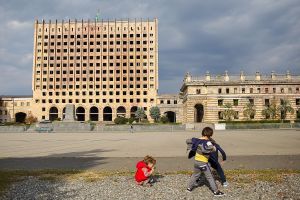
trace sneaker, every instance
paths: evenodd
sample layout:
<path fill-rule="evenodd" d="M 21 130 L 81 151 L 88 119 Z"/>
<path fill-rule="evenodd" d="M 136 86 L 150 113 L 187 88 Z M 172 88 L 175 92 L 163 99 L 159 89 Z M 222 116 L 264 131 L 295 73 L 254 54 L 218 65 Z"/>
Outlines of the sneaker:
<path fill-rule="evenodd" d="M 147 182 L 151 184 L 152 184 L 156 182 L 157 181 L 153 178 L 152 178 Z"/>
<path fill-rule="evenodd" d="M 187 188 L 187 191 L 192 192 L 193 189 L 191 188 Z"/>
<path fill-rule="evenodd" d="M 224 186 L 222 187 L 225 187 L 229 186 L 229 183 L 226 181 L 225 182 L 224 181 L 222 185 Z"/>
<path fill-rule="evenodd" d="M 220 191 L 213 192 L 214 194 L 214 196 L 224 196 L 225 194 L 224 193 Z"/>

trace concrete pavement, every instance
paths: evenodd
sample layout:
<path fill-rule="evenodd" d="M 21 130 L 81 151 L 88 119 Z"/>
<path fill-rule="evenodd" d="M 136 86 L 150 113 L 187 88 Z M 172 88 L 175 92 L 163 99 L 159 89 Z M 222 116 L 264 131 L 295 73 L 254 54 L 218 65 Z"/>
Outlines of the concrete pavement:
<path fill-rule="evenodd" d="M 197 132 L 169 132 L 153 133 L 38 133 L 0 133 L 0 169 L 36 169 L 57 168 L 68 169 L 72 168 L 83 169 L 122 169 L 123 166 L 128 169 L 132 168 L 137 160 L 148 154 L 157 157 L 162 169 L 178 170 L 191 169 L 191 165 L 190 161 L 186 159 L 186 147 L 185 140 L 191 137 L 201 135 Z M 223 131 L 216 131 L 214 135 L 215 140 L 225 149 L 230 158 L 224 168 L 287 168 L 300 169 L 300 131 L 294 130 L 280 130 L 245 130 Z M 171 167 L 168 166 L 172 163 Z"/>

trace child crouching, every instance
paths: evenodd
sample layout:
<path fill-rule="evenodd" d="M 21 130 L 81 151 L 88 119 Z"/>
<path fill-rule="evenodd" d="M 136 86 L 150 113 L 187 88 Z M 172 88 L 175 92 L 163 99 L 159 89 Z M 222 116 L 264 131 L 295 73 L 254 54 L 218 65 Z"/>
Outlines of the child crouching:
<path fill-rule="evenodd" d="M 135 179 L 138 185 L 141 185 L 152 186 L 151 182 L 151 178 L 150 178 L 154 171 L 154 167 L 156 163 L 156 161 L 152 156 L 146 155 L 143 160 L 138 162 L 136 166 L 137 170 L 135 175 Z"/>

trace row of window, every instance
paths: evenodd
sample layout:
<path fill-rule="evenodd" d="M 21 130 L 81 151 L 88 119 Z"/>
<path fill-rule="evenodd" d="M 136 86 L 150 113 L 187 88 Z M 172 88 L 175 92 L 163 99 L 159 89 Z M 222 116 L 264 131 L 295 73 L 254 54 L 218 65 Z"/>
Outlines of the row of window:
<path fill-rule="evenodd" d="M 132 70 L 127 70 L 129 71 L 129 74 L 134 74 L 134 71 L 137 74 L 143 73 L 143 75 L 147 75 L 147 71 L 146 69 L 140 70 L 141 69 L 134 70 L 130 69 Z M 89 70 L 83 69 L 82 72 L 82 74 L 88 74 L 86 73 L 93 74 L 94 74 L 95 71 L 95 74 L 100 74 L 101 71 L 99 70 Z M 108 74 L 106 73 L 113 74 L 120 74 L 121 70 L 102 70 L 102 74 Z M 72 70 L 64 70 L 63 69 L 62 74 L 74 74 L 74 71 Z M 76 75 L 77 74 L 81 74 L 81 71 L 79 70 L 75 70 Z M 123 74 L 127 74 L 127 71 L 126 69 L 122 70 Z M 54 71 L 50 69 L 49 74 L 54 74 Z M 48 71 L 43 71 L 43 74 L 47 74 Z M 150 70 L 150 73 L 154 73 L 154 70 Z M 36 71 L 36 72 L 39 76 L 40 72 L 40 71 Z M 57 74 L 60 74 L 61 71 L 56 71 Z"/>
<path fill-rule="evenodd" d="M 148 99 L 101 99 L 103 100 L 97 99 L 78 99 L 72 100 L 74 99 L 61 99 L 63 100 L 57 99 L 51 99 L 45 100 L 47 99 L 43 99 L 42 98 L 41 103 L 77 103 L 128 103 L 126 102 L 135 103 L 142 103 L 140 102 L 147 103 L 148 101 Z M 154 99 L 150 99 L 150 102 L 153 103 L 154 101 Z M 36 103 L 40 103 L 40 102 L 37 98 Z"/>
<path fill-rule="evenodd" d="M 91 34 L 81 34 L 73 35 L 75 34 L 67 35 L 68 34 L 62 35 L 50 35 L 50 38 L 53 39 L 57 38 L 58 39 L 64 38 L 65 39 L 72 38 L 70 39 L 78 38 L 76 39 L 85 38 L 135 38 L 133 37 L 139 38 L 143 37 L 144 38 L 148 37 L 148 34 L 146 33 L 141 34 L 137 33 L 139 34 L 95 34 L 97 35 Z M 44 35 L 44 39 L 49 39 L 49 37 L 48 35 Z M 38 39 L 42 39 L 42 35 L 37 35 Z M 149 36 L 152 37 L 155 35 L 152 33 L 150 33 Z"/>
<path fill-rule="evenodd" d="M 76 96 L 80 96 L 80 95 L 84 96 L 88 95 L 92 96 L 94 95 L 98 96 L 103 95 L 103 96 L 110 95 L 110 96 L 115 94 L 116 95 L 121 95 L 119 94 L 126 95 L 134 95 L 134 92 L 137 95 L 142 95 L 140 94 L 146 95 L 149 93 L 146 91 L 141 92 L 141 91 L 122 91 L 112 91 L 106 92 L 108 91 L 101 91 L 103 92 L 98 91 L 94 92 L 92 91 L 86 92 L 88 91 L 84 91 L 78 92 L 80 91 L 72 92 L 73 91 L 66 92 L 62 91 L 64 92 L 42 92 L 42 95 L 45 96 L 49 95 L 50 96 L 60 96 L 60 95 L 64 96 L 68 95 L 69 96 L 73 96 L 73 93 Z"/>
<path fill-rule="evenodd" d="M 68 81 L 72 82 L 72 81 L 76 80 L 76 82 L 83 81 L 81 82 L 92 81 L 100 81 L 100 78 L 98 77 L 94 79 L 93 77 L 89 77 L 88 79 L 84 77 L 85 78 L 68 78 L 70 79 L 65 78 L 59 79 L 61 78 L 55 78 L 55 81 L 58 82 L 62 80 L 64 82 Z M 135 77 L 135 79 L 137 82 L 140 81 L 146 81 L 148 80 L 147 77 Z M 103 76 L 102 81 L 114 81 L 114 79 L 113 77 L 107 78 L 109 77 L 104 77 Z M 121 81 L 121 78 L 116 76 L 115 81 Z M 49 78 L 49 83 L 50 82 L 54 82 L 54 78 Z M 129 81 L 134 81 L 134 77 L 129 77 Z M 42 78 L 43 82 L 47 82 L 48 80 L 47 78 Z M 122 79 L 123 81 L 127 81 L 127 77 L 123 77 Z M 150 77 L 150 81 L 154 81 L 154 77 Z M 36 81 L 39 82 L 40 82 L 40 78 L 37 78 Z"/>
<path fill-rule="evenodd" d="M 291 88 L 280 88 L 280 89 L 273 87 L 272 89 L 272 93 L 277 93 L 279 91 L 281 93 L 287 93 L 285 92 L 292 93 L 293 91 L 293 89 Z M 218 88 L 218 94 L 232 94 L 232 89 L 228 88 L 225 89 L 225 90 L 222 88 Z M 264 89 L 264 93 L 268 93 L 270 92 L 269 87 L 265 87 Z M 256 93 L 260 93 L 262 92 L 262 88 L 256 88 Z M 233 92 L 234 94 L 238 93 L 238 88 L 233 88 Z M 249 92 L 247 91 L 249 93 L 254 93 L 254 88 L 249 88 Z M 241 93 L 246 93 L 246 88 L 241 88 Z M 196 89 L 196 94 L 201 94 L 201 89 Z M 299 93 L 300 90 L 299 87 L 296 87 L 295 92 L 298 93 Z"/>
<path fill-rule="evenodd" d="M 222 112 L 224 111 L 218 111 L 218 118 L 219 120 L 223 120 L 224 118 Z M 239 112 L 237 111 L 235 111 L 235 114 L 233 116 L 234 119 L 239 119 Z M 300 111 L 297 110 L 296 113 L 296 118 L 299 119 L 300 119 Z M 255 115 L 250 115 L 250 117 L 249 115 L 250 119 L 254 119 L 255 117 Z M 265 118 L 266 119 L 270 119 L 270 115 L 266 115 Z"/>
<path fill-rule="evenodd" d="M 75 44 L 78 46 L 83 45 L 85 46 L 89 44 L 90 45 L 101 45 L 101 41 L 95 41 L 97 42 L 91 41 L 89 43 L 86 41 L 76 41 L 76 43 L 74 41 L 68 42 L 64 41 L 66 42 L 53 42 L 47 43 L 49 42 L 44 42 L 44 46 L 48 46 L 49 43 L 51 47 L 52 46 L 61 46 L 63 44 L 64 46 L 71 45 L 69 46 L 74 46 Z M 110 42 L 104 41 L 102 41 L 102 45 L 115 45 L 113 44 L 119 45 L 123 44 L 124 45 L 130 44 L 131 45 L 138 44 L 136 45 L 144 44 L 142 45 L 147 45 L 147 41 L 145 40 L 142 41 L 140 40 L 133 41 L 131 40 L 129 41 L 116 41 L 114 44 L 114 41 L 108 41 Z M 41 46 L 42 43 L 39 40 L 38 42 L 38 46 Z M 150 40 L 149 43 L 152 44 L 154 43 L 153 40 Z"/>
<path fill-rule="evenodd" d="M 129 66 L 135 66 L 139 67 L 140 66 L 147 67 L 148 65 L 148 63 L 146 62 L 140 62 L 132 63 L 134 62 L 129 62 Z M 112 62 L 106 63 L 108 62 L 102 62 L 102 66 L 104 67 L 109 65 L 108 64 L 113 67 L 113 66 L 120 67 L 121 65 L 121 63 L 119 62 Z M 77 55 L 76 60 L 80 60 L 81 57 L 82 59 L 83 60 L 87 60 L 88 57 L 86 56 L 78 56 Z M 124 62 L 123 61 L 122 66 L 126 67 L 128 62 Z M 154 64 L 153 62 L 149 62 L 149 66 L 154 66 Z M 94 66 L 94 63 L 90 62 L 92 63 L 89 63 L 89 66 L 92 67 Z M 66 56 L 62 58 L 64 59 L 62 60 L 68 60 L 68 57 Z M 74 60 L 74 57 L 72 56 L 69 57 L 70 60 Z M 76 63 L 76 67 L 80 67 L 80 63 Z M 100 67 L 100 63 L 95 63 L 96 66 Z M 55 65 L 52 63 L 51 63 L 48 65 L 52 67 Z M 93 56 L 89 56 L 90 60 L 94 59 L 93 58 Z M 50 60 L 54 60 L 54 57 L 50 57 Z M 60 57 L 56 57 L 56 60 L 60 60 Z M 83 64 L 81 65 L 83 66 L 87 66 L 87 63 Z M 37 60 L 40 60 L 41 58 L 42 57 L 37 57 Z M 67 63 L 63 63 L 66 65 L 62 65 L 66 67 L 67 67 Z M 44 57 L 44 60 L 47 60 L 47 57 Z M 44 64 L 44 67 L 46 67 L 48 66 Z M 41 67 L 39 66 L 41 65 L 37 64 L 38 67 Z M 60 67 L 60 64 L 59 65 Z M 73 67 L 73 64 L 72 65 Z"/>
<path fill-rule="evenodd" d="M 30 102 L 26 102 L 25 104 L 25 102 L 21 102 L 17 103 L 19 102 L 14 102 L 14 106 L 30 106 Z M 1 100 L 0 105 L 0 107 L 4 106 L 2 107 L 6 107 L 10 104 L 7 102 L 2 102 Z"/>
<path fill-rule="evenodd" d="M 271 88 L 265 87 L 264 90 L 265 93 L 269 93 L 270 92 L 269 89 Z M 286 88 L 280 88 L 280 93 L 285 93 Z M 230 88 L 226 88 L 225 90 L 226 94 L 230 94 Z M 261 90 L 263 89 L 259 88 L 256 88 L 256 93 L 260 93 L 262 92 Z M 223 90 L 222 92 L 222 88 L 219 88 L 218 91 L 219 94 L 221 94 L 225 91 Z M 249 88 L 249 93 L 254 93 L 254 88 Z M 275 93 L 276 93 L 278 88 L 272 88 L 272 92 Z M 242 93 L 246 93 L 246 88 L 242 88 L 241 91 Z M 234 93 L 237 93 L 238 89 L 239 88 L 234 88 Z M 291 93 L 292 93 L 292 88 L 288 88 L 288 92 Z M 297 87 L 296 90 L 296 92 L 299 92 L 299 87 Z"/>
<path fill-rule="evenodd" d="M 115 55 L 117 56 L 112 55 L 106 56 L 108 55 L 103 55 L 102 58 L 104 60 L 109 59 L 113 60 L 112 59 L 120 60 L 122 58 L 123 60 L 127 60 L 127 58 L 132 59 L 146 59 L 148 58 L 147 55 L 131 55 L 127 57 L 127 55 L 119 56 L 121 55 Z M 101 56 L 97 55 L 98 56 L 94 56 L 97 60 L 101 59 Z M 154 55 L 150 55 L 149 58 L 152 59 L 154 58 Z M 61 51 L 61 49 L 57 49 L 57 53 L 60 53 Z M 65 53 L 69 50 L 67 49 L 63 49 L 64 53 Z M 82 49 L 83 52 L 87 52 L 87 49 Z M 90 49 L 90 52 L 94 52 L 95 49 Z M 50 49 L 52 54 L 53 52 L 54 54 L 54 49 Z M 75 50 L 73 49 L 68 49 L 72 52 Z M 44 53 L 47 53 L 47 49 L 46 50 L 45 48 Z M 41 52 L 41 49 L 38 49 L 38 52 Z M 80 49 L 77 49 L 77 52 L 80 52 Z M 41 56 L 36 56 L 39 57 L 40 57 L 41 60 Z"/>
<path fill-rule="evenodd" d="M 122 86 L 122 89 L 130 88 L 133 89 L 133 88 L 137 89 L 141 88 L 146 89 L 148 88 L 147 84 L 139 85 L 141 84 L 134 85 L 136 86 L 135 88 L 133 84 L 130 84 L 129 86 L 126 84 L 122 85 L 117 84 L 114 88 L 114 85 L 102 85 L 102 89 L 121 89 L 121 85 Z M 83 86 L 77 85 L 75 85 L 75 88 L 78 89 L 88 89 L 86 88 L 92 89 L 97 88 L 95 89 L 100 89 L 100 85 L 96 84 L 94 88 L 94 85 L 89 85 L 88 88 L 86 84 L 81 85 Z M 55 85 L 55 89 L 74 89 L 73 85 Z M 48 88 L 45 84 L 44 86 L 43 84 L 42 89 L 54 89 L 54 85 L 49 85 Z M 41 89 L 40 85 L 38 85 L 37 84 L 36 89 Z M 150 88 L 154 88 L 154 84 L 150 84 Z"/>
<path fill-rule="evenodd" d="M 218 99 L 218 106 L 223 106 L 224 104 L 224 100 L 222 99 Z M 234 106 L 238 106 L 239 104 L 239 99 L 233 99 L 233 104 Z M 248 102 L 253 105 L 254 105 L 254 99 L 248 99 Z"/>
<path fill-rule="evenodd" d="M 29 106 L 30 106 L 30 102 L 25 102 L 27 103 L 23 102 L 19 102 L 21 103 L 14 102 L 14 106 L 26 106 L 24 105 Z"/>
<path fill-rule="evenodd" d="M 271 100 L 269 99 L 265 99 L 264 101 L 264 105 L 267 106 L 269 106 L 271 104 Z M 239 104 L 239 99 L 233 99 L 233 106 L 238 106 Z M 222 99 L 218 99 L 218 106 L 223 106 L 224 104 L 224 100 Z M 295 100 L 295 104 L 298 105 L 300 105 L 300 98 L 296 98 Z M 254 99 L 250 99 L 252 98 L 248 99 L 248 103 L 252 104 L 253 106 L 254 104 Z"/>
<path fill-rule="evenodd" d="M 127 27 L 126 25 L 124 27 L 124 23 L 121 23 L 115 22 L 115 26 L 110 23 L 111 26 L 107 27 L 109 26 L 105 24 L 102 24 L 102 26 L 93 26 L 94 22 L 88 23 L 89 24 L 77 22 L 77 27 L 74 27 L 70 27 L 70 31 L 75 31 L 76 29 L 77 28 L 77 31 L 80 31 L 82 27 L 82 30 L 87 31 L 88 29 L 91 31 L 99 31 L 104 30 L 104 31 L 108 30 L 113 31 L 115 30 L 120 31 L 122 30 L 122 27 L 124 31 L 129 30 L 133 31 L 134 29 L 138 30 L 142 30 L 142 29 L 141 25 L 134 23 L 134 25 L 131 21 L 131 26 Z M 60 27 L 56 27 L 58 32 L 65 30 L 63 31 L 68 31 L 68 27 L 65 26 L 64 29 Z M 143 30 L 145 31 L 147 30 L 147 26 L 143 26 Z M 152 24 L 151 26 L 148 27 L 148 29 L 152 30 L 153 28 Z M 56 30 L 55 28 L 51 28 L 52 33 L 53 32 Z M 47 32 L 48 30 L 47 26 L 44 30 Z M 41 32 L 43 28 L 39 28 L 39 32 Z M 125 22 L 125 24 L 130 24 L 129 23 L 129 22 Z M 121 27 L 118 25 L 122 25 Z M 99 22 L 97 21 L 96 21 L 97 23 Z M 88 25 L 90 26 L 85 26 Z M 50 27 L 49 30 L 50 32 Z M 116 26 L 116 30 L 115 28 Z"/>
<path fill-rule="evenodd" d="M 99 70 L 88 70 L 84 69 L 82 70 L 74 70 L 76 71 L 70 70 L 55 70 L 57 71 L 49 70 L 51 71 L 44 70 L 42 71 L 44 75 L 47 75 L 49 71 L 49 74 L 74 74 L 75 71 L 75 74 L 90 74 L 90 75 L 95 73 L 96 74 L 100 74 L 101 71 Z M 109 71 L 109 74 L 120 74 L 121 70 L 102 70 L 102 74 L 107 74 L 107 71 Z M 139 74 L 143 71 L 143 75 L 146 76 L 147 74 L 147 70 L 134 70 L 129 70 L 129 74 L 134 74 L 134 71 L 137 73 L 135 74 Z M 123 74 L 127 74 L 127 70 L 122 70 Z M 36 71 L 37 76 L 38 74 L 39 76 L 41 72 L 39 71 L 40 70 Z M 150 73 L 153 73 L 152 69 L 151 71 L 150 69 Z"/>
<path fill-rule="evenodd" d="M 62 66 L 60 63 L 56 63 L 56 67 L 59 68 L 61 67 L 59 66 L 65 67 L 69 66 L 70 67 L 74 67 L 74 63 L 62 63 Z M 89 63 L 89 68 L 90 67 L 101 67 L 101 63 Z M 117 62 L 115 63 L 110 63 L 109 62 L 109 67 L 120 67 L 120 64 L 122 64 Z M 76 67 L 87 67 L 87 65 L 88 63 L 76 63 Z M 143 67 L 147 67 L 147 63 L 143 63 L 137 62 L 135 66 L 138 67 L 140 67 L 142 63 L 143 65 Z M 108 63 L 102 63 L 102 67 L 107 67 L 108 65 L 107 65 Z M 129 63 L 130 67 L 134 67 L 134 63 L 132 62 Z M 44 63 L 43 66 L 45 69 L 48 66 L 47 63 Z M 54 63 L 50 63 L 49 66 L 50 67 L 54 67 Z M 122 67 L 127 67 L 127 63 L 123 63 Z M 40 68 L 41 66 L 41 64 L 37 64 L 37 68 Z M 152 63 L 150 63 L 151 68 L 153 66 L 155 65 Z"/>
<path fill-rule="evenodd" d="M 102 52 L 111 52 L 109 53 L 116 52 L 127 52 L 128 48 L 112 48 L 106 49 L 108 48 L 102 48 Z M 148 48 L 129 48 L 129 52 L 147 52 L 147 50 Z M 101 52 L 101 48 L 97 48 L 97 49 L 90 50 L 90 52 Z M 149 51 L 152 52 L 154 51 L 154 48 L 150 47 L 152 48 L 149 48 Z M 50 52 L 53 53 L 54 53 L 54 49 L 50 49 Z M 79 47 L 76 51 L 79 53 L 80 51 Z M 70 52 L 74 52 L 74 49 L 70 49 Z M 47 57 L 44 57 L 44 60 L 47 60 Z M 41 58 L 39 55 L 38 58 Z M 82 52 L 86 52 L 88 51 L 84 51 Z"/>
<path fill-rule="evenodd" d="M 166 104 L 177 104 L 177 100 L 166 100 Z M 160 100 L 160 104 L 165 104 L 165 100 Z"/>

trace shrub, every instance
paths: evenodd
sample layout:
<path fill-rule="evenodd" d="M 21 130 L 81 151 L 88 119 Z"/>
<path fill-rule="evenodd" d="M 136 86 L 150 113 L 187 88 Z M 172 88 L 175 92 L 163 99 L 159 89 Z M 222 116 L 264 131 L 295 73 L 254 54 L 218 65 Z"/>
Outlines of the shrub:
<path fill-rule="evenodd" d="M 128 121 L 128 119 L 124 117 L 120 116 L 118 116 L 118 117 L 114 119 L 114 123 L 117 124 L 126 124 Z"/>
<path fill-rule="evenodd" d="M 135 121 L 135 118 L 132 118 L 132 117 L 128 119 L 128 123 L 131 124 Z"/>
<path fill-rule="evenodd" d="M 141 123 L 149 123 L 149 120 L 146 118 L 145 118 L 141 120 Z"/>
<path fill-rule="evenodd" d="M 219 123 L 235 124 L 256 124 L 271 123 L 290 123 L 290 120 L 269 120 L 263 119 L 265 120 L 255 120 L 251 121 L 253 120 L 237 121 L 232 121 L 228 122 L 224 121 L 219 121 Z"/>
<path fill-rule="evenodd" d="M 160 119 L 160 122 L 164 123 L 168 123 L 169 121 L 169 120 L 166 116 L 162 116 Z"/>
<path fill-rule="evenodd" d="M 2 124 L 6 126 L 15 125 L 19 125 L 21 123 L 9 122 L 5 122 Z"/>

